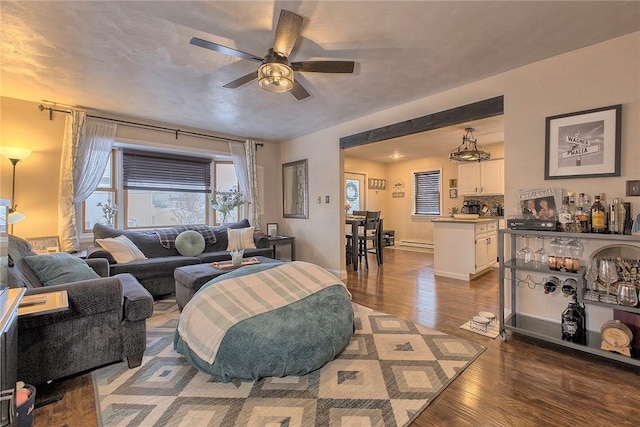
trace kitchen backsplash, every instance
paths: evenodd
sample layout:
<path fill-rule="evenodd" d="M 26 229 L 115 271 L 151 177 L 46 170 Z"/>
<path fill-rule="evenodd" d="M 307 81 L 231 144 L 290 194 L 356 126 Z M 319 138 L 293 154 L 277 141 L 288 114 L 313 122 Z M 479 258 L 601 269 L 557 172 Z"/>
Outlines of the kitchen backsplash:
<path fill-rule="evenodd" d="M 463 201 L 472 200 L 476 200 L 480 202 L 481 207 L 485 205 L 490 208 L 495 206 L 499 206 L 502 211 L 504 207 L 504 195 L 495 195 L 491 196 L 464 196 Z"/>

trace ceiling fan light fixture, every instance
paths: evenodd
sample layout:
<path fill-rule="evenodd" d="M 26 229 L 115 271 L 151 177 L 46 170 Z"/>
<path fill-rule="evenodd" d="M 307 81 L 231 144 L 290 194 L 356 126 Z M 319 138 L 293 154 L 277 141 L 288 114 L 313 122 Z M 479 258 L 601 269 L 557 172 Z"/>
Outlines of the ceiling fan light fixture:
<path fill-rule="evenodd" d="M 294 73 L 291 67 L 286 64 L 278 62 L 273 62 L 261 65 L 258 70 L 258 83 L 261 88 L 270 92 L 281 93 L 290 91 L 293 87 L 294 83 Z"/>
<path fill-rule="evenodd" d="M 490 151 L 477 146 L 477 138 L 473 137 L 474 128 L 465 128 L 466 134 L 463 136 L 461 145 L 451 152 L 449 156 L 450 160 L 462 162 L 480 161 L 489 160 L 490 158 Z"/>

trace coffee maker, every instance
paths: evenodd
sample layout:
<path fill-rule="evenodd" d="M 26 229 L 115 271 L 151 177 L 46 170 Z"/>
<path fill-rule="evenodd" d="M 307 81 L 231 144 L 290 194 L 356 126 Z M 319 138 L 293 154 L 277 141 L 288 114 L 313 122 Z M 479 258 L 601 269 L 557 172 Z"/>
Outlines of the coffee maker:
<path fill-rule="evenodd" d="M 466 214 L 480 214 L 481 210 L 481 205 L 479 201 L 477 200 L 465 200 L 463 203 L 462 210 L 461 208 L 461 213 Z"/>

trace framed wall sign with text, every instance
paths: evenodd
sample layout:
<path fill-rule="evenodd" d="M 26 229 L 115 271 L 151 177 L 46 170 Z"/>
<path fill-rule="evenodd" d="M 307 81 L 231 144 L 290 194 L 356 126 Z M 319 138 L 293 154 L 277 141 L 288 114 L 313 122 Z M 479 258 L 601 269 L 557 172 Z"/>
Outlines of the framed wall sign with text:
<path fill-rule="evenodd" d="M 546 118 L 545 179 L 580 178 L 614 176 L 620 176 L 621 152 L 621 104 L 607 107 L 548 117 Z"/>

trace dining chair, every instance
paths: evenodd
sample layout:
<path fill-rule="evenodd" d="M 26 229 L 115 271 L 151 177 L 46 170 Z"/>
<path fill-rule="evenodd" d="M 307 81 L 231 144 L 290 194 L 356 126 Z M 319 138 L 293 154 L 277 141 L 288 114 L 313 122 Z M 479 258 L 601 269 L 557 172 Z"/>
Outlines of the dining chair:
<path fill-rule="evenodd" d="M 380 231 L 380 211 L 367 211 L 365 216 L 366 216 L 362 232 L 358 236 L 358 262 L 361 263 L 362 257 L 364 257 L 367 270 L 368 268 L 368 254 L 372 253 L 376 254 L 377 265 L 380 265 L 380 260 L 377 254 L 378 247 L 377 243 Z M 372 242 L 370 248 L 367 242 Z"/>
<path fill-rule="evenodd" d="M 346 242 L 345 255 L 346 253 L 346 265 L 350 265 L 352 261 L 352 253 L 354 245 L 353 240 L 352 232 L 350 230 L 345 232 Z M 351 215 L 358 217 L 365 217 L 368 211 L 352 211 Z M 358 227 L 360 231 L 363 227 Z"/>

